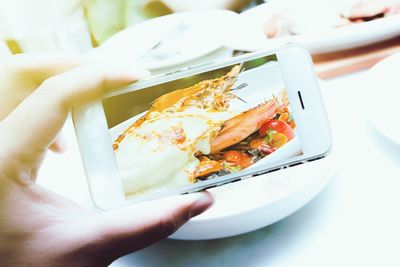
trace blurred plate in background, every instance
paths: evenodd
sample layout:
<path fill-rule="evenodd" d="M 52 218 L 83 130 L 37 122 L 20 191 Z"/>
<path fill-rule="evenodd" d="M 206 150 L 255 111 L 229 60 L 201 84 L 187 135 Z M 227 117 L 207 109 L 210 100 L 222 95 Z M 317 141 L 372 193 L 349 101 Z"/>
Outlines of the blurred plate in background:
<path fill-rule="evenodd" d="M 178 13 L 153 19 L 147 21 L 128 28 L 115 35 L 108 40 L 95 52 L 99 57 L 107 57 L 116 60 L 127 60 L 136 61 L 141 65 L 151 70 L 170 67 L 182 64 L 199 58 L 211 53 L 224 46 L 224 42 L 227 35 L 226 28 L 232 25 L 234 19 L 238 16 L 235 12 L 224 10 L 202 10 L 200 11 L 194 11 Z"/>
<path fill-rule="evenodd" d="M 336 1 L 322 0 L 315 6 L 310 5 L 307 12 L 299 12 L 298 16 L 303 24 L 295 29 L 306 32 L 296 35 L 286 36 L 267 39 L 264 32 L 264 26 L 266 22 L 277 10 L 277 8 L 272 8 L 270 4 L 266 3 L 241 13 L 236 23 L 232 28 L 231 36 L 226 44 L 230 48 L 238 50 L 252 51 L 269 48 L 271 49 L 288 42 L 295 42 L 305 45 L 312 54 L 325 53 L 363 46 L 396 37 L 400 34 L 400 15 L 393 15 L 386 17 L 365 22 L 352 24 L 336 28 L 333 27 L 337 22 L 332 12 L 326 12 L 326 16 L 317 12 L 332 11 L 331 6 L 335 5 Z M 312 14 L 317 14 L 312 16 L 317 21 L 306 20 Z M 290 3 L 291 0 L 282 0 L 280 4 Z M 317 0 L 307 0 L 311 3 Z"/>

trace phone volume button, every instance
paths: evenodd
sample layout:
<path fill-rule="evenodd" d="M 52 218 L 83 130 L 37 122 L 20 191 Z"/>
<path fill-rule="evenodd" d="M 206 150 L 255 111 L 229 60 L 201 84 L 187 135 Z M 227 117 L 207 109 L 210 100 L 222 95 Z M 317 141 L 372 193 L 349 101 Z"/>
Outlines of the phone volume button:
<path fill-rule="evenodd" d="M 206 190 L 211 189 L 217 187 L 217 185 L 211 185 L 206 187 L 202 190 Z"/>
<path fill-rule="evenodd" d="M 298 163 L 291 164 L 290 167 L 293 167 L 303 164 L 303 162 L 296 162 Z"/>
<path fill-rule="evenodd" d="M 278 168 L 272 169 L 267 171 L 267 173 L 271 173 L 282 169 L 284 167 L 280 167 Z"/>

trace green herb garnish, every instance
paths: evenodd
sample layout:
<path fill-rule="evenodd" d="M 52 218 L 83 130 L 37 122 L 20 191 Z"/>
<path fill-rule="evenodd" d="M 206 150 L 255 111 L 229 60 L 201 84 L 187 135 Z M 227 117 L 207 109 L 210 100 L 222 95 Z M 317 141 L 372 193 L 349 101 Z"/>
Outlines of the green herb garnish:
<path fill-rule="evenodd" d="M 276 131 L 271 128 L 269 128 L 264 138 L 264 142 L 268 144 L 270 144 L 272 141 L 273 136 L 277 133 Z"/>

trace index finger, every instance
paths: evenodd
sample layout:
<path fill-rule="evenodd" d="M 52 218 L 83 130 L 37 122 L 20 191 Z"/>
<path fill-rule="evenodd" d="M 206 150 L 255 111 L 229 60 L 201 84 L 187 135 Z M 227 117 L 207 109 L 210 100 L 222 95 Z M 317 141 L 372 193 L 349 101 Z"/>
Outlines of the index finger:
<path fill-rule="evenodd" d="M 44 54 L 24 54 L 12 56 L 1 70 L 0 75 L 0 121 L 8 115 L 45 80 L 50 77 L 72 69 L 81 65 L 86 61 L 85 57 L 74 54 L 48 53 Z"/>
<path fill-rule="evenodd" d="M 14 55 L 5 63 L 4 72 L 8 75 L 15 75 L 17 76 L 24 75 L 24 78 L 28 77 L 38 85 L 48 78 L 55 75 L 68 71 L 82 65 L 90 60 L 87 56 L 79 54 L 72 54 L 53 52 L 55 53 L 22 54 Z"/>
<path fill-rule="evenodd" d="M 26 162 L 32 161 L 36 165 L 40 159 L 41 154 L 43 154 L 54 140 L 57 134 L 62 127 L 71 108 L 77 105 L 99 98 L 105 91 L 123 86 L 143 77 L 148 73 L 145 71 L 136 69 L 132 70 L 128 68 L 119 66 L 91 65 L 86 65 L 62 74 L 54 76 L 45 81 L 39 88 L 26 99 L 7 117 L 0 124 L 0 140 L 6 140 L 5 145 L 0 148 L 0 155 L 11 155 L 12 158 Z"/>

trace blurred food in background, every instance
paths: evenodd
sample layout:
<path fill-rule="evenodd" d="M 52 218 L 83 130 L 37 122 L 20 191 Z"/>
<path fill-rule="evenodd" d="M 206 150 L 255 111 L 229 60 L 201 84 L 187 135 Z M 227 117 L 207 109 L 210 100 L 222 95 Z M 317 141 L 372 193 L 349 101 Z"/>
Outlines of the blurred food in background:
<path fill-rule="evenodd" d="M 10 1 L 4 0 L 0 0 L 0 21 L 2 25 L 0 29 L 0 35 L 3 40 L 5 39 L 9 47 L 14 53 L 23 52 L 65 51 L 68 52 L 85 52 L 91 49 L 91 45 L 90 36 L 83 11 L 81 0 L 37 0 L 33 1 L 29 0 L 16 0 Z"/>
<path fill-rule="evenodd" d="M 151 18 L 171 14 L 173 11 L 161 1 L 143 0 L 86 0 L 84 8 L 90 30 L 93 38 L 94 46 L 101 44 L 111 36 L 129 26 L 133 25 Z"/>
<path fill-rule="evenodd" d="M 57 51 L 72 52 L 90 52 L 94 46 L 94 55 L 102 47 L 99 57 L 132 61 L 140 59 L 147 68 L 156 69 L 160 72 L 171 71 L 175 68 L 182 68 L 261 49 L 273 49 L 284 43 L 295 42 L 306 46 L 312 54 L 330 52 L 363 46 L 392 38 L 400 33 L 400 0 L 225 0 L 34 0 L 0 0 L 0 39 L 6 42 L 8 47 L 13 53 Z M 197 13 L 201 11 L 226 11 L 220 15 L 208 12 Z"/>
<path fill-rule="evenodd" d="M 342 16 L 352 23 L 363 22 L 372 20 L 388 16 L 395 14 L 400 14 L 400 0 L 363 0 L 350 6 L 350 8 L 342 13 Z"/>
<path fill-rule="evenodd" d="M 101 44 L 111 36 L 125 28 L 131 26 L 149 19 L 178 12 L 203 9 L 226 9 L 238 11 L 250 4 L 253 0 L 112 0 L 85 0 L 85 11 L 95 46 Z"/>
<path fill-rule="evenodd" d="M 393 15 L 400 14 L 400 0 L 362 0 L 350 1 L 346 0 L 332 1 L 308 0 L 304 1 L 284 0 L 271 0 L 266 3 L 268 3 L 270 12 L 266 16 L 264 28 L 265 33 L 268 38 L 272 38 L 307 33 L 322 31 L 328 29 L 337 28 L 355 23 L 359 23 L 373 20 Z"/>
<path fill-rule="evenodd" d="M 0 0 L 0 39 L 5 40 L 13 53 L 52 51 L 57 50 L 66 51 L 83 52 L 94 46 L 98 46 L 116 33 L 128 27 L 149 19 L 178 12 L 201 9 L 227 9 L 239 11 L 253 1 L 249 0 L 130 0 L 15 0 L 11 1 L 5 0 Z"/>
<path fill-rule="evenodd" d="M 227 9 L 239 12 L 244 8 L 248 6 L 252 1 L 250 0 L 160 0 L 173 10 L 175 12 L 185 11 L 197 9 Z"/>

